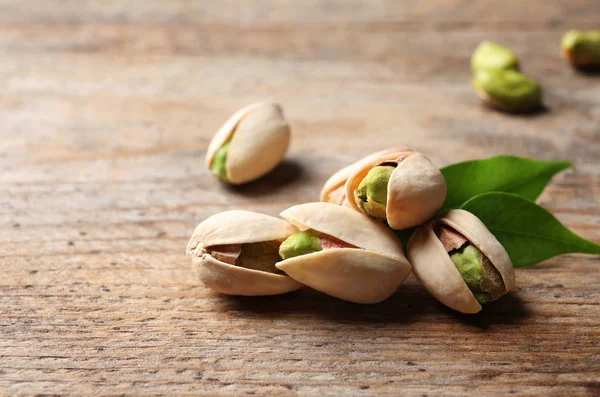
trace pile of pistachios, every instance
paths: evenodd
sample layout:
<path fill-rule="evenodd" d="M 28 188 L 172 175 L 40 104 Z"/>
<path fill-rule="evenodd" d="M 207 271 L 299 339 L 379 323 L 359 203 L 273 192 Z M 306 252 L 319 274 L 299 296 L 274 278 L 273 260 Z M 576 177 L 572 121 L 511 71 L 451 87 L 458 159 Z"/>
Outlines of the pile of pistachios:
<path fill-rule="evenodd" d="M 186 250 L 201 281 L 208 287 L 222 294 L 251 296 L 283 294 L 307 286 L 337 298 L 356 303 L 373 304 L 389 298 L 412 272 L 429 292 L 448 307 L 464 313 L 477 313 L 485 305 L 516 289 L 514 267 L 525 267 L 560 253 L 577 252 L 600 254 L 600 247 L 570 232 L 534 201 L 554 174 L 571 166 L 569 162 L 546 162 L 507 156 L 456 164 L 439 169 L 423 154 L 404 147 L 393 147 L 364 157 L 333 174 L 323 185 L 319 202 L 296 205 L 282 212 L 279 218 L 249 211 L 235 210 L 217 213 L 196 226 Z M 285 155 L 292 134 L 280 105 L 269 102 L 262 102 L 245 107 L 233 115 L 218 131 L 209 146 L 206 157 L 207 166 L 216 177 L 229 184 L 240 184 L 259 178 L 274 168 Z M 505 56 L 497 56 L 490 65 L 517 65 L 517 60 L 504 50 Z M 519 239 L 512 238 L 508 229 L 514 225 Z M 527 214 L 519 226 L 519 215 Z M 533 217 L 541 223 L 532 227 Z M 499 232 L 498 238 L 486 225 Z M 488 43 L 481 51 L 490 51 Z M 407 244 L 405 253 L 402 237 Z"/>
<path fill-rule="evenodd" d="M 571 166 L 569 162 L 549 162 L 506 156 L 455 164 L 439 169 L 423 154 L 404 147 L 391 147 L 363 158 L 333 174 L 325 183 L 320 194 L 320 201 L 293 206 L 282 212 L 279 218 L 249 211 L 233 210 L 211 216 L 196 227 L 186 250 L 201 281 L 208 287 L 222 294 L 253 296 L 282 294 L 307 286 L 337 298 L 356 303 L 373 304 L 389 298 L 412 272 L 426 289 L 443 304 L 462 313 L 477 313 L 487 304 L 516 289 L 514 267 L 527 267 L 559 254 L 572 252 L 600 254 L 600 247 L 571 232 L 535 201 L 553 175 Z M 275 168 L 286 155 L 292 132 L 279 104 L 261 101 L 237 111 L 218 131 L 207 149 L 206 164 L 213 175 L 228 184 L 243 184 L 261 177 Z M 529 111 L 541 107 L 542 90 L 537 82 L 519 72 L 519 59 L 507 48 L 493 42 L 482 42 L 472 56 L 473 85 L 484 102 L 497 109 L 509 112 Z M 566 34 L 562 43 L 563 54 L 576 67 L 600 66 L 600 32 L 571 32 Z"/>

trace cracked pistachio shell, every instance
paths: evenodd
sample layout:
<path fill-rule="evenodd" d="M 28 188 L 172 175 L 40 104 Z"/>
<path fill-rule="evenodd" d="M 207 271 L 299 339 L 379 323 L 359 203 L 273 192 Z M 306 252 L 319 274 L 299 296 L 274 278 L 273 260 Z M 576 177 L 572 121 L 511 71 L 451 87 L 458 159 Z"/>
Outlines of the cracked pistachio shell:
<path fill-rule="evenodd" d="M 234 114 L 218 131 L 209 145 L 206 156 L 206 166 L 211 170 L 217 151 L 229 142 L 225 164 L 226 182 L 233 184 L 242 184 L 256 179 L 266 174 L 277 166 L 287 151 L 291 135 L 289 126 L 286 121 L 281 107 L 277 104 L 269 102 L 262 102 L 247 106 Z"/>
<path fill-rule="evenodd" d="M 477 313 L 483 308 L 469 288 L 433 229 L 438 225 L 446 225 L 460 233 L 484 254 L 501 275 L 506 291 L 511 291 L 516 289 L 514 272 L 512 263 L 505 249 L 494 236 L 476 216 L 464 210 L 452 210 L 418 228 L 411 237 L 407 247 L 407 255 L 413 267 L 415 274 L 424 286 L 434 297 L 447 306 L 462 313 Z"/>
<path fill-rule="evenodd" d="M 277 267 L 299 282 L 329 295 L 351 302 L 366 304 L 378 303 L 390 297 L 411 272 L 411 267 L 404 255 L 401 243 L 389 229 L 368 217 L 349 208 L 329 203 L 320 202 L 297 205 L 284 211 L 279 215 L 302 230 L 312 229 L 342 241 L 354 248 L 332 248 L 290 258 L 277 263 Z"/>
<path fill-rule="evenodd" d="M 351 175 L 364 164 L 369 162 L 372 159 L 386 154 L 411 150 L 405 147 L 393 147 L 369 155 L 339 170 L 330 177 L 325 183 L 320 194 L 320 201 L 333 203 L 339 205 L 350 206 L 345 194 L 345 186 L 346 182 Z"/>
<path fill-rule="evenodd" d="M 421 224 L 432 218 L 444 203 L 447 192 L 447 185 L 445 179 L 439 169 L 433 165 L 429 159 L 421 153 L 410 151 L 400 151 L 375 157 L 364 163 L 348 179 L 346 186 L 346 196 L 353 198 L 349 201 L 351 207 L 357 211 L 364 212 L 359 205 L 355 193 L 361 182 L 372 168 L 382 164 L 397 163 L 396 169 L 392 172 L 388 182 L 386 209 L 386 221 L 392 229 L 401 230 Z"/>
<path fill-rule="evenodd" d="M 192 259 L 192 264 L 201 281 L 208 287 L 223 294 L 252 296 L 281 294 L 301 288 L 301 284 L 286 276 L 242 267 L 225 263 L 211 256 L 208 249 L 215 246 L 273 241 L 282 241 L 297 231 L 295 227 L 280 219 L 263 214 L 240 210 L 234 210 L 219 213 L 208 218 L 197 226 L 186 248 L 186 252 Z"/>
<path fill-rule="evenodd" d="M 583 32 L 581 31 L 573 30 L 568 32 L 564 35 L 561 43 L 562 55 L 574 66 L 578 68 L 596 67 L 600 67 L 600 30 Z"/>
<path fill-rule="evenodd" d="M 501 111 L 515 113 L 532 111 L 540 108 L 542 100 L 542 90 L 540 85 L 534 80 L 514 70 L 487 69 L 476 72 L 472 84 L 477 93 L 484 103 L 493 108 Z"/>

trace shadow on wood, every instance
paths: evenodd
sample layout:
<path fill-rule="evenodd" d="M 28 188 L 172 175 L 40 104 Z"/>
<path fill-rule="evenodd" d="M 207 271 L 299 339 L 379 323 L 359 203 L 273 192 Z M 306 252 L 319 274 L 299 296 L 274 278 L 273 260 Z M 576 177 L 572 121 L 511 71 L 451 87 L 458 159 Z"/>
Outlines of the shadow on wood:
<path fill-rule="evenodd" d="M 378 304 L 370 305 L 363 305 L 346 302 L 320 293 L 307 287 L 301 290 L 289 294 L 273 297 L 250 297 L 230 296 L 226 297 L 228 309 L 238 315 L 249 315 L 253 317 L 273 318 L 308 315 L 337 323 L 382 324 L 394 324 L 418 322 L 419 318 L 434 315 L 444 314 L 467 326 L 472 326 L 482 329 L 487 329 L 496 324 L 509 324 L 514 325 L 522 323 L 528 316 L 528 312 L 518 297 L 513 293 L 503 297 L 499 301 L 485 305 L 484 310 L 477 314 L 471 315 L 459 313 L 441 304 L 425 290 L 417 285 L 402 286 L 390 299 Z"/>
<path fill-rule="evenodd" d="M 488 329 L 497 324 L 501 324 L 518 325 L 522 323 L 531 315 L 518 295 L 519 294 L 514 292 L 508 294 L 493 302 L 483 305 L 483 310 L 476 314 L 465 314 L 457 312 L 445 307 L 444 308 L 452 317 L 463 324 L 481 329 Z"/>
<path fill-rule="evenodd" d="M 578 74 L 591 77 L 600 77 L 600 65 L 589 65 L 585 66 L 581 65 L 583 66 L 574 67 L 574 69 Z"/>
<path fill-rule="evenodd" d="M 238 194 L 250 197 L 260 197 L 274 192 L 292 183 L 296 183 L 302 179 L 304 172 L 303 167 L 296 161 L 288 159 L 284 159 L 276 168 L 263 177 L 251 182 L 241 185 L 226 185 L 227 191 L 234 194 Z"/>
<path fill-rule="evenodd" d="M 483 103 L 482 102 L 482 106 L 486 109 L 491 112 L 496 112 L 505 114 L 510 117 L 529 118 L 534 118 L 543 116 L 551 112 L 551 110 L 546 104 L 542 103 L 537 107 L 530 109 L 519 111 L 514 111 L 510 112 L 499 110 L 487 104 Z"/>

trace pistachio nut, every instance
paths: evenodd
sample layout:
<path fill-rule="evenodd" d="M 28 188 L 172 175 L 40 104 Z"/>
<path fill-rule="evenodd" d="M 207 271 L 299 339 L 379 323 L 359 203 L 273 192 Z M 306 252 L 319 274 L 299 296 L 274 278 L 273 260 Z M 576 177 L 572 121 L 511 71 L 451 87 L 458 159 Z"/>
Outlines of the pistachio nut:
<path fill-rule="evenodd" d="M 446 181 L 442 174 L 431 162 L 427 157 L 420 153 L 411 151 L 398 151 L 372 157 L 366 162 L 362 163 L 348 179 L 346 185 L 346 196 L 350 198 L 349 203 L 352 208 L 379 220 L 386 221 L 392 229 L 400 230 L 421 224 L 432 218 L 444 203 L 447 191 Z"/>
<path fill-rule="evenodd" d="M 280 219 L 263 214 L 240 210 L 234 210 L 219 213 L 208 218 L 197 226 L 187 246 L 186 253 L 191 256 L 193 266 L 201 281 L 208 287 L 222 294 L 255 296 L 280 294 L 298 289 L 303 286 L 276 268 L 275 263 L 279 261 L 279 247 L 282 241 L 297 231 L 295 227 Z"/>
<path fill-rule="evenodd" d="M 489 41 L 484 41 L 478 45 L 471 59 L 471 64 L 473 72 L 476 72 L 480 70 L 491 69 L 514 70 L 519 70 L 519 61 L 515 54 L 509 49 L 499 44 Z"/>
<path fill-rule="evenodd" d="M 283 260 L 275 266 L 297 281 L 329 295 L 352 302 L 365 304 L 378 303 L 390 297 L 410 273 L 411 267 L 405 257 L 401 243 L 390 230 L 380 223 L 349 208 L 329 203 L 320 202 L 297 205 L 284 211 L 279 215 L 301 230 L 284 241 L 280 247 L 280 254 Z"/>
<path fill-rule="evenodd" d="M 206 156 L 206 165 L 214 175 L 223 181 L 232 184 L 242 184 L 256 179 L 266 174 L 274 168 L 284 156 L 288 148 L 291 134 L 281 107 L 277 104 L 269 102 L 262 102 L 247 106 L 234 114 L 218 131 L 209 145 Z"/>
<path fill-rule="evenodd" d="M 514 70 L 490 69 L 484 69 L 476 72 L 473 82 L 474 87 L 481 99 L 489 106 L 502 111 L 511 112 L 525 112 L 535 110 L 541 107 L 542 90 L 540 86 L 537 82 Z"/>
<path fill-rule="evenodd" d="M 578 68 L 600 67 L 600 30 L 583 32 L 581 31 L 573 30 L 568 32 L 564 35 L 561 43 L 562 55 L 569 60 L 572 65 Z"/>
<path fill-rule="evenodd" d="M 390 153 L 411 150 L 405 147 L 393 147 L 369 155 L 339 170 L 330 177 L 325 183 L 320 194 L 320 201 L 341 205 L 349 206 L 345 191 L 345 185 L 348 178 L 365 163 L 367 163 L 372 159 Z"/>
<path fill-rule="evenodd" d="M 516 289 L 514 272 L 511 260 L 506 251 L 494 236 L 476 216 L 464 210 L 452 210 L 418 228 L 410 238 L 407 248 L 407 254 L 416 275 L 426 289 L 440 301 L 451 308 L 464 313 L 475 313 L 483 309 L 481 305 L 497 299 L 508 292 Z"/>

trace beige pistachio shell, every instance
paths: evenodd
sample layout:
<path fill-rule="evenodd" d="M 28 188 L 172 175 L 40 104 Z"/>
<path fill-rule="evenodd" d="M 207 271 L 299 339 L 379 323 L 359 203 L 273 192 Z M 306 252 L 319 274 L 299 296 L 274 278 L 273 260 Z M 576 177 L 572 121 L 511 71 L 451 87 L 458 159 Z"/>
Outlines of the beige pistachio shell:
<path fill-rule="evenodd" d="M 197 226 L 188 244 L 186 252 L 189 254 L 200 245 L 206 247 L 222 245 L 248 243 L 277 240 L 284 240 L 298 230 L 295 227 L 278 218 L 264 214 L 250 211 L 240 210 L 232 210 L 215 214 L 205 220 Z"/>
<path fill-rule="evenodd" d="M 369 155 L 339 170 L 330 177 L 325 183 L 320 194 L 320 201 L 327 202 L 333 202 L 334 204 L 350 206 L 345 194 L 345 185 L 349 177 L 357 171 L 364 163 L 368 163 L 371 159 L 376 158 L 386 154 L 411 150 L 404 147 L 393 147 Z"/>
<path fill-rule="evenodd" d="M 345 207 L 329 203 L 319 202 L 314 202 L 294 206 L 282 212 L 280 216 L 301 230 L 313 229 L 336 238 L 357 247 L 382 254 L 389 257 L 399 259 L 405 259 L 403 247 L 401 243 L 394 233 L 382 224 L 369 217 Z"/>
<path fill-rule="evenodd" d="M 299 282 L 332 296 L 355 303 L 369 304 L 381 302 L 391 296 L 411 272 L 411 267 L 404 255 L 401 244 L 391 231 L 381 224 L 364 215 L 345 207 L 322 202 L 299 205 L 282 212 L 281 216 L 301 229 L 313 229 L 359 248 L 334 248 L 295 257 L 276 263 L 277 267 Z"/>
<path fill-rule="evenodd" d="M 371 251 L 357 249 L 336 248 L 288 259 L 278 263 L 277 267 L 294 279 L 317 290 L 346 301 L 363 304 L 372 304 L 382 302 L 393 294 L 410 273 L 411 269 L 407 261 L 399 261 Z"/>
<path fill-rule="evenodd" d="M 281 161 L 288 149 L 291 133 L 280 105 L 270 102 L 262 102 L 247 106 L 234 114 L 219 130 L 209 145 L 206 157 L 206 166 L 210 168 L 216 153 L 227 141 L 231 140 L 225 164 L 228 182 L 232 184 L 239 184 L 248 182 L 258 178 L 268 173 Z"/>
<path fill-rule="evenodd" d="M 287 276 L 278 274 L 268 273 L 227 264 L 218 260 L 207 254 L 200 256 L 192 256 L 192 264 L 196 273 L 205 286 L 219 293 L 230 295 L 255 296 L 262 296 L 282 294 L 296 290 L 302 287 L 302 284 Z"/>
<path fill-rule="evenodd" d="M 482 307 L 476 299 L 435 233 L 434 228 L 437 224 L 446 224 L 464 236 L 486 256 L 502 276 L 507 292 L 516 289 L 514 272 L 512 263 L 506 251 L 494 236 L 476 216 L 464 210 L 451 210 L 442 216 L 418 228 L 411 237 L 407 247 L 407 255 L 413 267 L 415 274 L 428 291 L 441 302 L 453 309 L 465 313 L 478 313 Z"/>
<path fill-rule="evenodd" d="M 242 118 L 247 114 L 253 110 L 268 103 L 269 102 L 259 102 L 247 106 L 235 112 L 219 129 L 209 144 L 205 159 L 205 163 L 208 168 L 212 167 L 212 162 L 216 153 L 230 138 Z"/>
<path fill-rule="evenodd" d="M 240 210 L 224 212 L 211 216 L 197 226 L 187 246 L 186 253 L 192 257 L 192 264 L 201 281 L 208 287 L 220 293 L 232 295 L 247 295 L 247 296 L 280 294 L 302 288 L 301 284 L 287 276 L 250 269 L 228 264 L 214 258 L 207 252 L 207 248 L 220 245 L 239 244 L 267 241 L 282 241 L 298 230 L 295 227 L 280 219 L 263 214 Z"/>
<path fill-rule="evenodd" d="M 400 230 L 419 225 L 432 218 L 444 203 L 447 192 L 447 185 L 445 179 L 439 169 L 435 167 L 427 157 L 420 153 L 409 151 L 399 151 L 378 156 L 365 163 L 350 176 L 346 185 L 346 196 L 353 198 L 350 200 L 351 207 L 358 211 L 363 212 L 358 204 L 354 193 L 371 168 L 385 162 L 393 161 L 403 158 L 391 175 L 388 184 L 388 192 L 386 208 L 387 222 L 392 229 Z"/>

